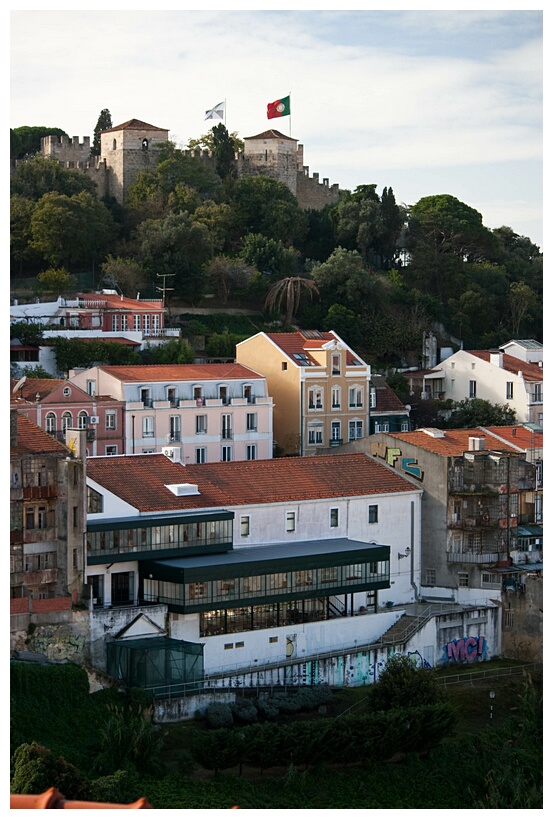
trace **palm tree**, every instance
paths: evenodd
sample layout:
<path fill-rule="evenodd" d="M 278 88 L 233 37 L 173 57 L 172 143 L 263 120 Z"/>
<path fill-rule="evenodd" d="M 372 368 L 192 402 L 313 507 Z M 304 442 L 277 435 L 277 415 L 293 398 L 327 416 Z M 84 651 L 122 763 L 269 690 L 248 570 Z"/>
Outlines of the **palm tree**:
<path fill-rule="evenodd" d="M 284 278 L 278 281 L 271 287 L 267 294 L 264 304 L 265 308 L 271 312 L 276 309 L 281 310 L 284 302 L 286 311 L 285 320 L 285 326 L 291 325 L 293 316 L 295 315 L 299 307 L 300 300 L 304 290 L 308 291 L 312 297 L 313 292 L 319 294 L 318 288 L 314 281 L 298 276 Z"/>

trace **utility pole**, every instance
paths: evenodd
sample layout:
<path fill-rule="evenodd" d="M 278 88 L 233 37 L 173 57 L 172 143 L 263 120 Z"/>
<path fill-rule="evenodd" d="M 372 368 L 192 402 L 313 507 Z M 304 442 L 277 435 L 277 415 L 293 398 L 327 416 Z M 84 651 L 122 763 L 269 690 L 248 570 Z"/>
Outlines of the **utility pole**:
<path fill-rule="evenodd" d="M 170 276 L 174 276 L 176 274 L 155 274 L 159 277 L 163 279 L 163 284 L 162 287 L 156 286 L 156 290 L 162 293 L 162 298 L 163 306 L 165 309 L 165 295 L 166 291 L 170 291 L 174 290 L 174 288 L 166 286 L 166 278 Z"/>

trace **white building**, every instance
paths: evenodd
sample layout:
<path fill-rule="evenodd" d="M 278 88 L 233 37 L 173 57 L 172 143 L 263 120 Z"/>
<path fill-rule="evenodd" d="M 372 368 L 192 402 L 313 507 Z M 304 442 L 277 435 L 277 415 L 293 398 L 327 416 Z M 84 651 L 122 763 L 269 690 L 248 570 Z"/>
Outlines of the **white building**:
<path fill-rule="evenodd" d="M 516 420 L 520 423 L 532 423 L 543 427 L 543 349 L 541 344 L 532 340 L 511 341 L 495 350 L 460 350 L 448 357 L 437 367 L 431 370 L 402 373 L 410 381 L 413 392 L 421 388 L 421 396 L 459 401 L 477 398 L 486 400 L 496 404 L 508 404 L 516 413 Z"/>
<path fill-rule="evenodd" d="M 91 458 L 86 462 L 89 493 L 87 544 L 87 575 L 93 607 L 91 639 L 93 661 L 100 667 L 105 661 L 105 641 L 153 634 L 203 647 L 204 671 L 208 674 L 287 660 L 377 641 L 400 615 L 395 607 L 416 601 L 420 584 L 420 523 L 421 489 L 364 454 L 183 466 L 161 455 Z"/>
<path fill-rule="evenodd" d="M 159 453 L 167 447 L 173 448 L 174 457 L 184 463 L 209 463 L 221 461 L 252 460 L 273 458 L 272 398 L 268 396 L 265 378 L 252 370 L 237 364 L 185 364 L 181 365 L 147 365 L 99 366 L 81 371 L 71 371 L 69 380 L 91 394 L 109 395 L 125 402 L 125 426 L 124 430 L 125 452 L 129 454 L 144 454 Z"/>

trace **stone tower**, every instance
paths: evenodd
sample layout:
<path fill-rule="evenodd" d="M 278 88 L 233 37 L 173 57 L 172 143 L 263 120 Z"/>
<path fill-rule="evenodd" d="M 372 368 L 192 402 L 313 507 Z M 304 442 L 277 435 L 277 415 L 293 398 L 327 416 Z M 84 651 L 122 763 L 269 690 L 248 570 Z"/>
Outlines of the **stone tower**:
<path fill-rule="evenodd" d="M 156 163 L 155 154 L 157 148 L 169 140 L 169 131 L 149 124 L 136 119 L 132 119 L 124 123 L 101 132 L 101 151 L 100 160 L 104 160 L 108 171 L 108 193 L 122 205 L 126 197 L 127 191 L 139 172 L 148 168 L 154 169 Z"/>
<path fill-rule="evenodd" d="M 298 140 L 287 136 L 276 130 L 270 129 L 262 133 L 244 139 L 244 159 L 247 165 L 256 169 L 256 173 L 274 178 L 286 184 L 295 197 L 297 190 L 297 173 L 303 164 L 303 149 L 298 152 Z"/>

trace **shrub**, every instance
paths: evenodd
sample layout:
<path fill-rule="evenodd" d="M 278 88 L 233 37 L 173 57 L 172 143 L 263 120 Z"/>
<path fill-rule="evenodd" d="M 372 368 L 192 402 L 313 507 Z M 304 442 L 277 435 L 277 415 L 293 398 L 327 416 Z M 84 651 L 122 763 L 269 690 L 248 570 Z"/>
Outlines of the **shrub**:
<path fill-rule="evenodd" d="M 129 704 L 123 707 L 108 705 L 108 717 L 100 733 L 99 748 L 93 768 L 103 774 L 109 774 L 123 767 L 148 773 L 158 773 L 161 769 L 160 755 L 164 744 L 164 736 L 153 722 L 153 709 Z"/>
<path fill-rule="evenodd" d="M 126 770 L 119 770 L 114 773 L 97 779 L 92 781 L 90 785 L 90 801 L 105 802 L 123 804 L 133 802 L 143 795 L 140 779 L 137 775 Z"/>
<path fill-rule="evenodd" d="M 434 704 L 443 701 L 445 697 L 443 689 L 438 683 L 432 671 L 418 668 L 405 655 L 394 655 L 388 661 L 377 682 L 369 688 L 369 705 L 375 710 L 388 710 L 396 708 L 403 708 Z"/>
<path fill-rule="evenodd" d="M 232 714 L 240 721 L 244 723 L 253 723 L 257 721 L 258 717 L 258 712 L 254 701 L 242 698 L 237 698 L 235 702 L 231 707 Z"/>
<path fill-rule="evenodd" d="M 228 705 L 221 703 L 215 703 L 208 706 L 205 713 L 206 720 L 209 727 L 217 729 L 220 728 L 229 728 L 233 726 L 234 722 L 232 710 Z"/>
<path fill-rule="evenodd" d="M 33 741 L 29 744 L 23 744 L 15 750 L 12 760 L 12 774 L 10 786 L 11 793 L 24 794 L 34 794 L 41 793 L 51 787 L 56 787 L 67 799 L 89 799 L 89 782 L 82 775 L 75 766 L 69 763 L 62 756 L 56 757 L 51 750 Z"/>

